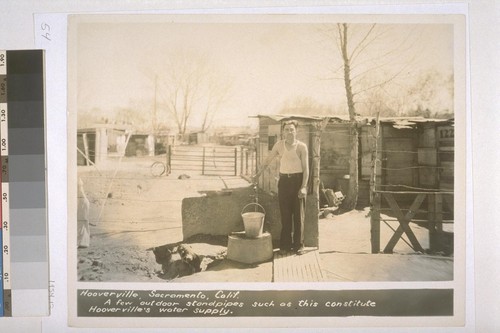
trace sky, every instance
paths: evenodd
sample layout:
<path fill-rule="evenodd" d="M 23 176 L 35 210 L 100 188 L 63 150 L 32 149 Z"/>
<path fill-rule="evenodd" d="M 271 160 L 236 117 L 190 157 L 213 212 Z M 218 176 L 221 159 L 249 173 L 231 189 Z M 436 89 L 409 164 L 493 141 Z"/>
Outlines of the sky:
<path fill-rule="evenodd" d="M 174 22 L 157 18 L 150 20 L 146 17 L 140 20 L 114 20 L 100 19 L 80 22 L 75 36 L 77 76 L 78 110 L 100 109 L 104 112 L 119 108 L 137 108 L 138 112 L 149 113 L 153 109 L 155 93 L 155 77 L 159 81 L 157 100 L 161 101 L 162 90 L 168 83 L 168 65 L 177 57 L 204 59 L 217 79 L 230 85 L 227 97 L 217 113 L 214 123 L 219 126 L 237 126 L 253 124 L 257 121 L 249 116 L 278 113 L 287 101 L 306 97 L 342 112 L 345 108 L 345 92 L 342 80 L 338 79 L 342 71 L 333 74 L 332 70 L 340 64 L 338 50 L 332 40 L 324 31 L 333 25 L 306 23 L 260 23 L 228 22 L 224 23 Z M 432 69 L 445 73 L 453 73 L 453 30 L 451 25 L 441 24 L 393 24 L 377 26 L 385 33 L 357 60 L 362 64 L 384 64 L 375 76 L 390 76 L 393 71 L 404 68 L 400 81 L 406 83 L 417 78 L 419 73 Z M 358 29 L 360 37 L 367 26 L 352 25 L 353 33 Z M 200 117 L 194 114 L 192 121 L 193 127 L 199 123 Z M 385 53 L 384 62 L 373 58 Z M 160 108 L 159 112 L 167 112 Z"/>

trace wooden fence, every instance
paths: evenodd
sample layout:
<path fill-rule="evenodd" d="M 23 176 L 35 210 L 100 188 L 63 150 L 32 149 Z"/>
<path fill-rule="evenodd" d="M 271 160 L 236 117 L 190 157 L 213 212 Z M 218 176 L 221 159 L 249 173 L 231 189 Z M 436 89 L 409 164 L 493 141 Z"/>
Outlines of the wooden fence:
<path fill-rule="evenodd" d="M 381 248 L 380 239 L 380 232 L 381 222 L 384 222 L 394 233 L 384 248 L 383 253 L 392 253 L 397 242 L 401 239 L 407 243 L 415 252 L 444 252 L 449 255 L 453 252 L 452 245 L 446 243 L 445 233 L 443 230 L 443 224 L 454 223 L 453 210 L 453 192 L 431 192 L 375 191 L 373 205 L 371 215 L 371 249 L 372 253 L 379 253 Z M 428 228 L 429 232 L 430 248 L 426 250 L 421 245 L 411 228 L 411 223 L 422 225 Z M 400 224 L 396 230 L 389 225 L 390 221 L 396 221 Z M 403 238 L 403 234 L 406 234 L 408 241 Z"/>
<path fill-rule="evenodd" d="M 235 147 L 221 147 L 217 146 L 211 147 L 183 146 L 172 146 L 169 150 L 169 159 L 170 167 L 172 171 L 193 171 L 198 172 L 203 175 L 237 175 L 237 165 L 238 149 Z"/>
<path fill-rule="evenodd" d="M 255 147 L 241 147 L 240 154 L 240 175 L 247 180 L 251 180 L 251 174 L 255 174 L 257 165 L 257 153 Z"/>
<path fill-rule="evenodd" d="M 257 156 L 255 148 L 250 146 L 235 146 L 231 147 L 219 146 L 206 147 L 192 146 L 169 146 L 167 150 L 167 164 L 172 171 L 185 171 L 198 172 L 202 175 L 234 176 L 239 175 L 250 181 L 251 175 L 255 173 Z"/>

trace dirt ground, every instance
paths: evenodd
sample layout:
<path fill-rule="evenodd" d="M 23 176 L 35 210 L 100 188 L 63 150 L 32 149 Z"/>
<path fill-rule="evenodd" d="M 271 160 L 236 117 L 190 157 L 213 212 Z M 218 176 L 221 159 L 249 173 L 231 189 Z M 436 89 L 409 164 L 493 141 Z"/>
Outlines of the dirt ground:
<path fill-rule="evenodd" d="M 202 192 L 218 190 L 225 188 L 248 186 L 248 182 L 238 177 L 201 176 L 187 172 L 176 172 L 158 177 L 153 176 L 149 169 L 155 159 L 145 157 L 134 159 L 124 159 L 120 164 L 118 171 L 114 170 L 115 165 L 111 164 L 97 169 L 93 167 L 79 167 L 78 177 L 83 181 L 85 192 L 90 203 L 90 246 L 86 248 L 79 248 L 77 252 L 78 276 L 79 281 L 119 281 L 123 282 L 166 281 L 192 281 L 193 277 L 187 276 L 170 280 L 161 274 L 161 266 L 156 262 L 152 249 L 158 246 L 177 243 L 183 241 L 181 208 L 182 198 L 200 196 Z M 253 267 L 224 260 L 211 264 L 210 271 L 197 273 L 196 279 L 200 278 L 204 281 L 219 281 L 227 277 L 228 281 L 270 281 L 272 274 L 272 263 L 265 263 Z M 189 240 L 190 245 L 195 252 L 208 256 L 216 256 L 224 253 L 226 244 L 218 237 L 209 237 L 201 240 Z M 224 274 L 215 274 L 224 270 Z"/>
<path fill-rule="evenodd" d="M 207 270 L 187 276 L 172 279 L 162 274 L 161 267 L 155 260 L 152 248 L 182 241 L 181 201 L 186 197 L 201 196 L 200 192 L 218 190 L 226 186 L 235 188 L 250 185 L 239 177 L 202 176 L 186 172 L 174 172 L 167 176 L 156 177 L 151 174 L 150 167 L 155 158 L 124 159 L 120 164 L 119 170 L 115 170 L 116 163 L 105 168 L 80 167 L 77 174 L 84 184 L 85 191 L 90 203 L 90 246 L 77 250 L 78 280 L 83 281 L 155 282 L 272 282 L 272 262 L 256 265 L 245 265 L 224 259 L 225 250 L 224 237 L 206 237 L 190 240 L 190 245 L 196 253 L 221 259 L 211 263 Z M 320 246 L 319 250 L 323 274 L 326 281 L 441 281 L 453 279 L 453 257 L 416 254 L 402 241 L 398 242 L 393 254 L 370 254 L 370 226 L 369 211 L 366 209 L 333 216 L 319 221 Z M 427 230 L 418 226 L 412 228 L 424 248 L 428 247 Z M 382 227 L 381 244 L 385 244 L 393 233 L 388 227 Z M 178 177 L 186 174 L 190 177 Z"/>
<path fill-rule="evenodd" d="M 319 251 L 323 273 L 328 281 L 448 281 L 453 279 L 453 257 L 447 256 L 415 253 L 409 245 L 401 240 L 395 246 L 393 254 L 371 254 L 369 207 L 362 210 L 355 210 L 327 219 L 320 219 L 319 225 L 320 243 Z M 428 229 L 412 224 L 411 229 L 424 249 L 429 248 Z M 381 232 L 380 241 L 382 249 L 394 233 L 389 227 L 381 222 Z M 389 222 L 393 230 L 397 228 L 397 222 Z"/>

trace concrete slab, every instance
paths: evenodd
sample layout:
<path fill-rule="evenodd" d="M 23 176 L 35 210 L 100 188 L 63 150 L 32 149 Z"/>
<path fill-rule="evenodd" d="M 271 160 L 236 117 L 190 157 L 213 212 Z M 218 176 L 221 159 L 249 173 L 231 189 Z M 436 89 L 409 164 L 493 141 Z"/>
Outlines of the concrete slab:
<path fill-rule="evenodd" d="M 276 282 L 323 282 L 324 280 L 318 252 L 316 248 L 306 248 L 302 254 L 288 253 L 282 254 L 277 250 L 274 256 L 273 281 Z"/>
<path fill-rule="evenodd" d="M 320 257 L 321 267 L 325 276 L 325 281 L 339 282 L 393 281 L 449 281 L 453 280 L 453 258 L 437 256 L 432 256 L 417 254 L 358 254 L 331 252 L 320 252 Z"/>

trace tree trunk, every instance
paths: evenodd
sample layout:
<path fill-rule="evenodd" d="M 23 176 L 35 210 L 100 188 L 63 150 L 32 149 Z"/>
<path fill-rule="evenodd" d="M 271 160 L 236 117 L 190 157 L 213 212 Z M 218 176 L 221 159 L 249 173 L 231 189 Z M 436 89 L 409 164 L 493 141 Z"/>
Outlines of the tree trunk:
<path fill-rule="evenodd" d="M 343 203 L 343 208 L 350 210 L 354 209 L 356 207 L 358 198 L 359 183 L 358 170 L 359 144 L 358 140 L 359 136 L 358 127 L 357 129 L 356 123 L 352 123 L 350 129 L 350 138 L 351 136 L 350 145 L 350 152 L 349 175 L 349 189 L 346 198 Z"/>
<path fill-rule="evenodd" d="M 350 145 L 349 182 L 349 189 L 342 206 L 346 209 L 351 210 L 355 208 L 357 203 L 358 197 L 359 182 L 358 175 L 358 161 L 359 155 L 358 151 L 359 141 L 359 131 L 357 126 L 355 106 L 351 83 L 351 76 L 350 61 L 347 49 L 347 41 L 348 25 L 345 23 L 338 26 L 340 38 L 342 55 L 344 66 L 344 79 L 349 116 L 351 124 L 350 129 Z"/>

